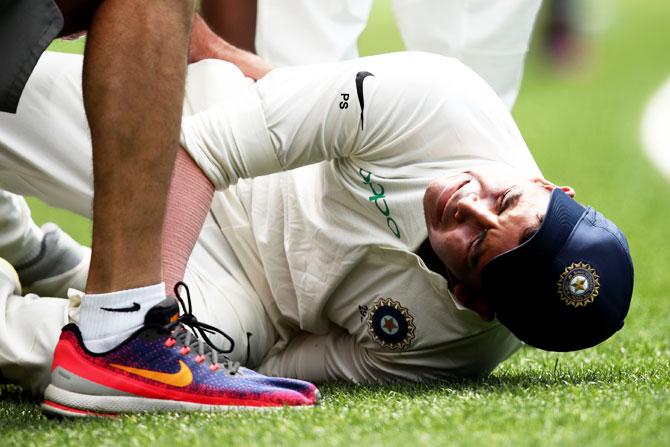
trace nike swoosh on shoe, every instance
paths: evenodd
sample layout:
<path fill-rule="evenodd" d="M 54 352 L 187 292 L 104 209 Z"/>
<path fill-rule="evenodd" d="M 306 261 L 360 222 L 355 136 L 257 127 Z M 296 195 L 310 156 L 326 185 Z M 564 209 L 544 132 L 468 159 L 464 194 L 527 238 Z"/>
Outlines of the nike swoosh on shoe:
<path fill-rule="evenodd" d="M 150 379 L 161 383 L 178 387 L 185 387 L 191 384 L 193 378 L 191 370 L 182 360 L 179 361 L 180 369 L 175 373 L 168 373 L 136 368 L 112 363 L 110 366 L 144 378 Z"/>

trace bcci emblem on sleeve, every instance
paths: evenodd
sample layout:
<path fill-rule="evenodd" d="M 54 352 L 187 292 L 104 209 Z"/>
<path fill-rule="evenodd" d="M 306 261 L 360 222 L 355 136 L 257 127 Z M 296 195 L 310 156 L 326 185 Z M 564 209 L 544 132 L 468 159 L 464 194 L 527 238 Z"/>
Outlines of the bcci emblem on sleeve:
<path fill-rule="evenodd" d="M 409 313 L 408 309 L 400 305 L 400 303 L 390 298 L 379 298 L 370 309 L 368 316 L 368 331 L 373 340 L 374 340 L 383 347 L 395 350 L 402 350 L 410 344 L 414 338 L 415 332 L 414 317 Z"/>

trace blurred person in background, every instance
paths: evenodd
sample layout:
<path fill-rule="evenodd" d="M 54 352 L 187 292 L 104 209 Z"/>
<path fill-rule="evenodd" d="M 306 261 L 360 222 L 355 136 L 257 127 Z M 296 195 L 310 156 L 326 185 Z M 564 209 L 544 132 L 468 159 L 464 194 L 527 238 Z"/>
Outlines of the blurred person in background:
<path fill-rule="evenodd" d="M 485 79 L 511 111 L 520 88 L 525 58 L 536 17 L 542 0 L 507 1 L 503 0 L 448 1 L 438 0 L 392 0 L 392 7 L 406 50 L 425 51 L 459 59 Z M 366 26 L 372 5 L 372 0 L 257 0 L 202 0 L 202 14 L 213 30 L 234 45 L 256 52 L 270 64 L 276 67 L 348 60 L 358 56 L 358 38 Z"/>

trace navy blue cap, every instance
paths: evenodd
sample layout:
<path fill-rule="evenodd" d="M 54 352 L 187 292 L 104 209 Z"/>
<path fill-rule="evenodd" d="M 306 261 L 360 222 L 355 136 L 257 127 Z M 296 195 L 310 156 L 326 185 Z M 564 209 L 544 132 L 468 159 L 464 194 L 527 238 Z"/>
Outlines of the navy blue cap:
<path fill-rule="evenodd" d="M 482 270 L 482 279 L 485 292 L 491 297 L 497 319 L 522 341 L 537 348 L 553 351 L 570 351 L 588 348 L 606 340 L 623 326 L 632 295 L 634 271 L 628 245 L 625 236 L 613 223 L 591 207 L 584 207 L 557 188 L 553 191 L 543 222 L 535 235 L 519 246 L 492 259 Z"/>

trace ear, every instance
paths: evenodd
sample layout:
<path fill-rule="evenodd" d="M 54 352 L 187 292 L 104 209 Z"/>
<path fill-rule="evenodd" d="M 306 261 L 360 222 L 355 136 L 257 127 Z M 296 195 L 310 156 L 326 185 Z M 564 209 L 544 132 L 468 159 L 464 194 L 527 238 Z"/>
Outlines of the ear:
<path fill-rule="evenodd" d="M 538 177 L 533 179 L 534 182 L 537 183 L 548 191 L 552 191 L 557 188 L 561 189 L 564 192 L 570 197 L 573 198 L 575 197 L 575 191 L 572 187 L 568 186 L 559 186 L 543 178 Z"/>
<path fill-rule="evenodd" d="M 576 193 L 575 194 L 575 190 L 571 187 L 569 186 L 562 186 L 559 188 L 569 196 L 569 197 L 574 198 Z"/>
<path fill-rule="evenodd" d="M 485 321 L 492 321 L 494 318 L 494 312 L 489 299 L 478 290 L 463 284 L 456 284 L 453 290 L 455 297 L 461 305 L 475 312 Z"/>

